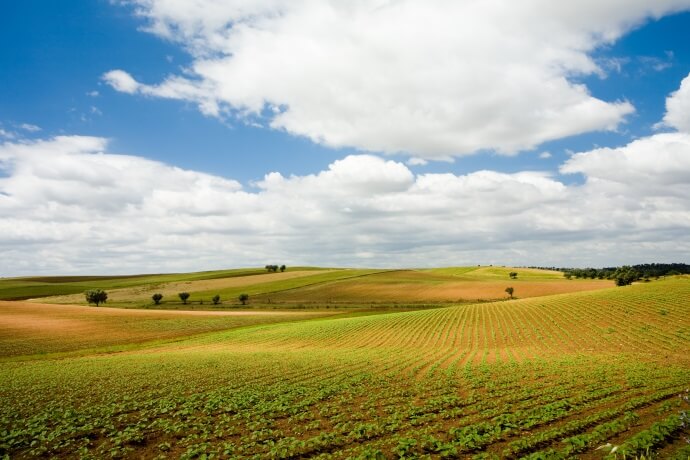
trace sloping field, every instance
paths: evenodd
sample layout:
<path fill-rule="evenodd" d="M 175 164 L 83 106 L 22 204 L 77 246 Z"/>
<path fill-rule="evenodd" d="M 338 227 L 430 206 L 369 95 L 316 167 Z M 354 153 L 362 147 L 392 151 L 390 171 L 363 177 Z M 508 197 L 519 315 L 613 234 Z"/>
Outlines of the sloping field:
<path fill-rule="evenodd" d="M 261 295 L 255 298 L 255 302 L 264 302 L 269 299 L 274 304 L 359 304 L 363 305 L 381 303 L 395 304 L 479 302 L 506 298 L 505 287 L 512 286 L 515 290 L 515 296 L 522 298 L 601 289 L 614 286 L 612 280 L 566 280 L 561 272 L 538 270 L 484 267 L 460 268 L 425 270 L 401 270 L 373 273 L 363 277 L 344 279 Z M 517 279 L 509 279 L 509 273 L 515 269 L 519 274 Z"/>
<path fill-rule="evenodd" d="M 286 308 L 361 307 L 369 308 L 382 306 L 415 308 L 443 304 L 491 301 L 506 298 L 505 287 L 512 286 L 515 290 L 515 296 L 522 298 L 593 290 L 611 287 L 614 283 L 609 280 L 566 280 L 561 272 L 544 270 L 497 267 L 460 267 L 426 270 L 332 269 L 301 268 L 297 267 L 282 273 L 267 273 L 263 270 L 252 269 L 165 275 L 147 275 L 124 277 L 49 277 L 0 280 L 0 299 L 31 299 L 45 303 L 86 305 L 83 291 L 94 288 L 107 289 L 109 306 L 132 308 L 150 307 L 153 303 L 150 297 L 155 293 L 162 293 L 164 302 L 156 308 L 190 308 L 179 300 L 178 293 L 187 292 L 191 294 L 188 305 L 208 305 L 216 294 L 221 297 L 220 307 L 238 307 L 238 295 L 245 293 L 250 295 L 250 307 Z M 508 274 L 514 270 L 518 273 L 518 279 L 510 279 Z"/>
<path fill-rule="evenodd" d="M 120 276 L 53 276 L 8 278 L 0 279 L 0 300 L 23 300 L 31 298 L 82 293 L 86 290 L 95 288 L 106 289 L 114 289 L 137 286 L 186 281 L 241 277 L 256 275 L 261 275 L 267 272 L 263 269 L 235 269 L 233 270 L 226 270 L 176 274 L 163 274 Z M 304 268 L 300 270 L 309 270 L 312 268 Z"/>
<path fill-rule="evenodd" d="M 402 313 L 259 326 L 199 336 L 184 341 L 116 354 L 0 363 L 0 455 L 9 454 L 12 458 L 49 457 L 221 458 L 603 458 L 606 452 L 596 448 L 610 442 L 629 458 L 657 450 L 660 458 L 687 458 L 690 383 L 690 278 L 678 278 L 614 289 Z"/>
<path fill-rule="evenodd" d="M 187 303 L 194 305 L 204 302 L 208 305 L 214 295 L 221 295 L 221 305 L 238 305 L 238 295 L 245 292 L 251 296 L 259 294 L 270 295 L 275 292 L 322 284 L 343 279 L 357 279 L 372 274 L 381 273 L 381 270 L 358 269 L 330 269 L 326 270 L 306 269 L 293 269 L 283 273 L 263 273 L 238 274 L 228 277 L 216 276 L 212 278 L 188 279 L 142 283 L 132 286 L 108 290 L 108 306 L 135 308 L 152 305 L 151 296 L 155 293 L 160 293 L 164 296 L 161 307 L 178 307 L 182 304 L 177 295 L 181 292 L 188 292 L 192 295 Z M 86 304 L 82 290 L 77 294 L 47 297 L 39 300 L 42 302 L 65 304 Z"/>
<path fill-rule="evenodd" d="M 399 349 L 408 355 L 411 349 L 420 352 L 427 361 L 432 354 L 441 355 L 455 351 L 447 360 L 458 358 L 461 363 L 468 359 L 478 362 L 511 361 L 562 355 L 566 353 L 631 353 L 654 356 L 663 351 L 668 358 L 690 358 L 685 347 L 690 341 L 690 319 L 686 316 L 690 308 L 690 279 L 680 279 L 606 290 L 527 299 L 467 305 L 408 313 L 401 313 L 296 325 L 263 329 L 242 338 L 255 347 L 261 344 L 302 347 L 373 348 Z"/>
<path fill-rule="evenodd" d="M 0 357 L 72 351 L 88 348 L 123 345 L 191 335 L 204 332 L 224 330 L 251 325 L 300 320 L 326 316 L 329 312 L 255 311 L 184 311 L 128 310 L 61 305 L 52 305 L 24 302 L 10 302 L 0 301 Z"/>
<path fill-rule="evenodd" d="M 487 266 L 479 266 L 475 267 L 450 267 L 430 269 L 426 271 L 436 274 L 450 275 L 467 279 L 496 279 L 505 280 L 509 279 L 509 275 L 512 271 L 518 274 L 517 279 L 520 280 L 526 279 L 531 280 L 561 280 L 565 278 L 563 272 L 541 269 Z"/>

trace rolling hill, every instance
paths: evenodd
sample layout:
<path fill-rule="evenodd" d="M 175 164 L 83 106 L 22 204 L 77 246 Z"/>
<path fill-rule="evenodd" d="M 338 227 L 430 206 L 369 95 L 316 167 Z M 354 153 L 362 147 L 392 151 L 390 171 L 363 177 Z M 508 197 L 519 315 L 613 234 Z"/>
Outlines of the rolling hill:
<path fill-rule="evenodd" d="M 603 458 L 612 447 L 629 458 L 654 452 L 661 458 L 687 458 L 690 371 L 690 278 L 674 277 L 665 280 L 619 288 L 347 318 L 334 317 L 275 324 L 261 324 L 134 346 L 116 353 L 92 348 L 69 356 L 48 354 L 39 359 L 8 358 L 0 360 L 0 453 L 21 459 L 36 456 L 162 458 L 420 458 Z"/>

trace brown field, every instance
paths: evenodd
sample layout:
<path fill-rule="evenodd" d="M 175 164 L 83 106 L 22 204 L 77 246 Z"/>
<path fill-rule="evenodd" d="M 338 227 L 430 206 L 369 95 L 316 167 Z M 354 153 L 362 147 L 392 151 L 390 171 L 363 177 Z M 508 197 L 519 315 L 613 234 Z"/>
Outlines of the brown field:
<path fill-rule="evenodd" d="M 484 268 L 461 275 L 453 275 L 428 271 L 407 270 L 374 274 L 361 278 L 343 280 L 258 296 L 254 299 L 258 302 L 264 302 L 270 299 L 271 303 L 377 303 L 472 302 L 503 299 L 508 298 L 504 288 L 511 286 L 515 288 L 514 297 L 523 298 L 596 290 L 613 287 L 614 283 L 610 280 L 565 280 L 559 272 L 557 278 L 550 272 L 538 270 L 519 269 L 524 279 L 510 279 L 506 276 L 491 275 Z"/>
<path fill-rule="evenodd" d="M 168 339 L 213 331 L 223 330 L 245 326 L 306 319 L 334 314 L 326 311 L 217 311 L 141 310 L 86 307 L 82 306 L 43 304 L 28 302 L 16 302 L 0 301 L 0 357 L 71 351 L 90 348 L 123 345 L 155 340 Z"/>

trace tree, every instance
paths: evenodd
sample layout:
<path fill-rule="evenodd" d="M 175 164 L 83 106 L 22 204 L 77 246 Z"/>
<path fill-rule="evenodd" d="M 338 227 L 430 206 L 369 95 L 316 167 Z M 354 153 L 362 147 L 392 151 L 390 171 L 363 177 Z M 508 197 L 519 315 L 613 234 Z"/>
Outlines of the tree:
<path fill-rule="evenodd" d="M 154 301 L 155 305 L 159 305 L 163 297 L 163 295 L 159 293 L 157 293 L 152 295 L 152 300 Z"/>
<path fill-rule="evenodd" d="M 190 296 L 191 295 L 187 292 L 182 292 L 178 294 L 179 297 L 185 305 L 187 304 L 187 300 Z"/>
<path fill-rule="evenodd" d="M 510 271 L 509 276 L 512 279 L 516 279 L 518 275 L 518 273 L 516 272 L 511 272 Z"/>
<path fill-rule="evenodd" d="M 94 290 L 89 290 L 85 292 L 85 297 L 88 303 L 94 303 L 97 307 L 102 303 L 106 303 L 107 298 L 108 296 L 106 292 L 100 289 L 96 289 Z"/>
<path fill-rule="evenodd" d="M 245 293 L 241 293 L 238 298 L 242 304 L 242 305 L 246 305 L 248 300 L 249 300 L 249 295 Z"/>
<path fill-rule="evenodd" d="M 565 275 L 564 275 L 566 279 L 570 280 L 572 278 L 572 274 L 568 272 L 566 272 Z"/>
<path fill-rule="evenodd" d="M 266 265 L 265 268 L 268 272 L 277 272 L 279 268 L 279 266 L 278 265 Z"/>
<path fill-rule="evenodd" d="M 286 270 L 286 264 L 285 266 L 284 264 L 280 266 L 280 271 L 283 272 Z"/>
<path fill-rule="evenodd" d="M 514 288 L 512 287 L 507 287 L 505 290 L 505 292 L 509 295 L 511 299 L 513 298 Z"/>
<path fill-rule="evenodd" d="M 616 286 L 624 286 L 632 284 L 635 281 L 639 280 L 641 277 L 639 272 L 633 268 L 629 266 L 624 266 L 617 268 L 613 274 Z"/>
<path fill-rule="evenodd" d="M 212 299 L 212 301 L 214 305 L 218 305 L 221 299 L 219 295 L 215 295 Z"/>

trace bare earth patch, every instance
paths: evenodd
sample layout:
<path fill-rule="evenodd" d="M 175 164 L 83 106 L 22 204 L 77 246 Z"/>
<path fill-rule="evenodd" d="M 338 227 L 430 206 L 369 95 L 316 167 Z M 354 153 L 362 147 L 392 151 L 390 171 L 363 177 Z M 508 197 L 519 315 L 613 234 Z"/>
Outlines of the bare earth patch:
<path fill-rule="evenodd" d="M 506 279 L 486 281 L 463 280 L 447 280 L 431 283 L 414 282 L 405 278 L 411 275 L 403 273 L 387 275 L 388 279 L 382 282 L 376 282 L 373 277 L 368 281 L 350 280 L 340 281 L 320 286 L 272 294 L 271 298 L 278 302 L 395 302 L 471 302 L 504 299 L 508 297 L 504 289 L 509 286 L 514 287 L 514 297 L 523 298 L 596 290 L 614 287 L 613 281 L 607 280 L 549 280 L 539 281 Z M 390 282 L 394 277 L 399 277 L 399 282 Z"/>

